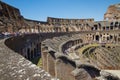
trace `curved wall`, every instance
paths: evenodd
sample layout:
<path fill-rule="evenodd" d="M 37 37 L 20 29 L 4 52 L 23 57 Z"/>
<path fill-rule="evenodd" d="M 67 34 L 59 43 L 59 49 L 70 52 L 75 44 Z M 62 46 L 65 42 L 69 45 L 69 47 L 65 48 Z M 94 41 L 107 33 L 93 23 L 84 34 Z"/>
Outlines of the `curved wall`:
<path fill-rule="evenodd" d="M 79 34 L 73 34 L 75 35 L 67 36 L 67 35 L 59 37 L 51 38 L 53 39 L 48 39 L 42 42 L 42 53 L 43 69 L 45 70 L 52 74 L 52 76 L 54 76 L 60 79 L 61 80 L 78 80 L 80 79 L 85 80 L 89 79 L 87 80 L 92 80 L 96 76 L 100 76 L 99 72 L 101 71 L 95 67 L 94 66 L 89 64 L 90 63 L 82 63 L 78 60 L 70 58 L 72 57 L 64 53 L 63 52 L 69 48 L 78 44 L 79 42 L 79 44 L 84 41 L 81 40 L 81 35 Z M 85 67 L 93 69 L 92 70 L 92 71 L 85 69 L 87 68 Z M 54 65 L 54 67 L 49 67 L 52 65 Z M 90 74 L 90 73 L 94 73 L 95 74 Z M 82 77 L 82 76 L 86 76 L 87 77 Z M 94 77 L 92 76 L 90 75 L 94 75 Z"/>
<path fill-rule="evenodd" d="M 4 41 L 0 41 L 2 45 L 0 45 L 0 51 L 1 51 L 0 55 L 5 56 L 7 57 L 3 57 L 0 59 L 3 59 L 3 62 L 1 62 L 2 65 L 1 68 L 5 66 L 6 66 L 4 69 L 9 70 L 13 70 L 13 74 L 18 74 L 17 79 L 19 80 L 20 77 L 24 79 L 28 78 L 27 76 L 34 75 L 29 78 L 35 79 L 40 79 L 43 77 L 38 74 L 46 76 L 43 78 L 46 79 L 51 80 L 51 79 L 50 75 L 45 72 L 46 71 L 52 75 L 52 77 L 58 78 L 61 80 L 80 80 L 78 79 L 87 80 L 91 80 L 98 76 L 100 76 L 100 70 L 88 63 L 81 63 L 81 61 L 73 59 L 68 55 L 64 54 L 63 54 L 61 50 L 64 50 L 61 48 L 69 49 L 69 47 L 66 47 L 66 45 L 72 47 L 72 46 L 76 46 L 80 41 L 81 44 L 81 39 L 83 39 L 82 43 L 83 42 L 84 44 L 84 35 L 79 34 L 79 32 L 74 32 L 76 33 L 53 33 L 35 34 L 30 34 L 13 37 L 6 39 L 4 43 Z M 41 53 L 43 64 L 43 70 L 42 69 L 38 68 L 30 62 L 24 58 L 26 53 L 25 51 L 24 53 L 24 49 L 26 49 L 30 48 L 31 51 L 35 48 L 32 47 L 34 47 L 39 43 L 40 43 Z M 14 80 L 15 76 L 12 77 L 12 74 L 10 75 L 6 73 L 7 76 L 6 79 L 9 77 L 14 79 L 12 80 Z M 31 58 L 34 58 L 32 54 L 32 53 L 26 55 L 31 55 Z M 29 74 L 29 68 L 31 72 L 32 71 L 34 72 Z M 26 74 L 22 73 L 23 70 L 23 73 L 25 69 Z M 9 69 L 6 65 L 11 66 Z M 14 72 L 17 68 L 18 72 Z M 22 75 L 20 74 L 24 74 L 24 76 Z M 4 76 L 1 78 L 5 78 Z M 74 45 L 70 45 L 73 44 L 74 42 Z M 25 58 L 29 59 L 28 57 Z M 72 40 L 72 44 L 71 41 L 71 39 Z M 32 70 L 36 69 L 35 70 L 35 71 Z M 5 64 L 2 63 L 7 63 Z M 42 72 L 44 73 L 39 73 Z M 22 52 L 21 50 L 22 48 Z M 5 70 L 4 72 L 6 72 Z M 20 54 L 22 55 L 19 55 Z M 37 71 L 39 72 L 36 72 Z"/>
<path fill-rule="evenodd" d="M 3 43 L 8 43 L 8 40 L 0 40 L 0 60 L 1 58 L 0 63 L 0 76 L 1 74 L 0 80 L 25 80 L 23 79 L 28 80 L 26 79 L 34 80 L 32 79 L 38 80 L 42 80 L 43 78 L 49 80 L 51 80 L 51 76 L 46 72 L 42 69 L 37 67 L 37 66 L 33 64 L 22 56 L 20 55 L 16 52 L 12 50 L 7 46 Z"/>

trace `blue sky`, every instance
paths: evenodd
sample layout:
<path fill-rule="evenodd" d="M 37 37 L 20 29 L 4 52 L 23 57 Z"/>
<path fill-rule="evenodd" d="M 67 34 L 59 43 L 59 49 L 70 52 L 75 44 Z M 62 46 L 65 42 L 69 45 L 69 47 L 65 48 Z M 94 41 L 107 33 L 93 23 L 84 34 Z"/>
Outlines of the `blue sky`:
<path fill-rule="evenodd" d="M 109 5 L 113 4 L 120 3 L 120 0 L 2 0 L 2 1 L 7 3 L 15 7 L 20 9 L 21 14 L 26 18 L 35 20 L 46 21 L 47 17 L 65 18 L 74 18 L 72 19 L 76 18 L 80 19 L 93 18 L 97 21 L 103 20 L 104 13 L 105 13 Z"/>

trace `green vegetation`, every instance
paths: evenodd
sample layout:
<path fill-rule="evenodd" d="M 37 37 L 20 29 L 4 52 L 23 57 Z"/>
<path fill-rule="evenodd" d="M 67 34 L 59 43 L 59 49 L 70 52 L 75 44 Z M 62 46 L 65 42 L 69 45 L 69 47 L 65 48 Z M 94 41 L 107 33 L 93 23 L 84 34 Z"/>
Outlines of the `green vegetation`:
<path fill-rule="evenodd" d="M 42 61 L 41 57 L 37 57 L 32 60 L 30 61 L 40 67 L 42 67 Z"/>

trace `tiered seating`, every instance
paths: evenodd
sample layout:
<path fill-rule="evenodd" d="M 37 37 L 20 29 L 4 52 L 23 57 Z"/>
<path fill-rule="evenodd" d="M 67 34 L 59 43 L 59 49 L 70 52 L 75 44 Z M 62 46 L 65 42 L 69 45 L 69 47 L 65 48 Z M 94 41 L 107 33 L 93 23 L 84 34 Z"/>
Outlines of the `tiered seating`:
<path fill-rule="evenodd" d="M 116 49 L 116 47 L 112 49 L 111 48 L 109 49 L 105 48 L 107 47 L 102 48 L 104 47 L 97 47 L 92 51 L 90 50 L 94 47 L 86 49 L 86 51 L 82 54 L 86 57 L 84 58 L 88 58 L 90 62 L 91 63 L 97 66 L 102 69 L 116 69 L 120 68 L 120 64 L 119 66 L 120 62 L 120 58 L 119 60 L 120 55 L 119 52 L 118 53 L 120 47 L 117 47 Z"/>
<path fill-rule="evenodd" d="M 53 49 L 54 51 L 58 52 L 62 52 L 64 55 L 64 53 L 66 51 L 63 51 L 60 49 L 65 48 L 63 49 L 67 51 L 67 53 L 65 53 L 65 55 L 69 56 L 71 59 L 79 59 L 79 57 L 76 53 L 75 51 L 74 51 L 74 52 L 69 51 L 69 50 L 71 47 L 68 48 L 63 47 L 63 44 L 64 45 L 68 45 L 66 43 L 70 41 L 71 41 L 75 42 L 73 41 L 81 39 L 81 35 L 77 34 L 75 34 L 70 36 L 64 35 L 66 36 L 55 37 L 52 39 L 48 39 L 45 41 L 44 41 L 48 46 L 49 47 Z M 81 43 L 79 44 L 74 44 L 72 47 L 74 50 L 76 49 L 75 48 L 79 45 L 83 44 Z"/>

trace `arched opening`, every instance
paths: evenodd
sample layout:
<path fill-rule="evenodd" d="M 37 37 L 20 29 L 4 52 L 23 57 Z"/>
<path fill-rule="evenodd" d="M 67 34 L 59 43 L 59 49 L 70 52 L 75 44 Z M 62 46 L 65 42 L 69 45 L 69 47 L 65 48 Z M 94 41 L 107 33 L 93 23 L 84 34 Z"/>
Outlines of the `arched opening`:
<path fill-rule="evenodd" d="M 110 25 L 113 26 L 113 22 L 112 21 Z"/>
<path fill-rule="evenodd" d="M 31 51 L 31 59 L 35 58 L 34 57 L 34 54 L 32 49 Z"/>
<path fill-rule="evenodd" d="M 110 35 L 110 39 L 113 39 L 113 37 L 114 36 Z"/>
<path fill-rule="evenodd" d="M 108 38 L 107 36 L 107 40 L 110 40 L 109 36 Z"/>
<path fill-rule="evenodd" d="M 39 45 L 37 43 L 36 47 L 37 53 L 39 50 Z"/>
<path fill-rule="evenodd" d="M 34 48 L 34 57 L 37 57 L 37 50 L 38 49 Z"/>
<path fill-rule="evenodd" d="M 70 31 L 68 30 L 70 29 L 66 28 L 66 32 Z"/>
<path fill-rule="evenodd" d="M 118 27 L 118 22 L 115 22 L 115 27 Z"/>
<path fill-rule="evenodd" d="M 36 56 L 41 56 L 41 43 L 38 43 L 36 47 Z"/>
<path fill-rule="evenodd" d="M 81 39 L 80 38 L 79 43 L 83 43 L 83 40 Z"/>
<path fill-rule="evenodd" d="M 110 29 L 113 30 L 113 26 L 110 26 Z"/>
<path fill-rule="evenodd" d="M 96 41 L 99 41 L 99 35 L 96 35 Z"/>
<path fill-rule="evenodd" d="M 27 52 L 27 56 L 29 57 L 27 57 L 29 61 L 30 59 L 30 49 L 28 47 Z"/>
<path fill-rule="evenodd" d="M 94 30 L 94 27 L 92 27 L 91 30 Z"/>
<path fill-rule="evenodd" d="M 120 28 L 120 22 L 119 24 L 119 30 Z"/>
<path fill-rule="evenodd" d="M 98 28 L 98 26 L 96 25 L 94 25 L 96 31 Z"/>

